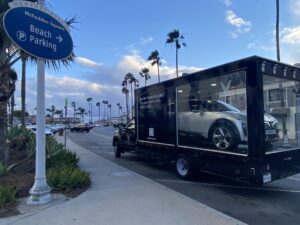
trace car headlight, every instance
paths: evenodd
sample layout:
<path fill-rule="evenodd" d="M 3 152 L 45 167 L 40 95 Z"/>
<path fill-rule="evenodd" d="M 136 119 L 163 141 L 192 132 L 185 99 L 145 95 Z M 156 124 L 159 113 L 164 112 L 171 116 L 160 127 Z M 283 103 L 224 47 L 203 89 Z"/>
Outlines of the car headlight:
<path fill-rule="evenodd" d="M 244 121 L 241 122 L 241 123 L 243 131 L 244 134 L 247 135 L 247 123 Z"/>

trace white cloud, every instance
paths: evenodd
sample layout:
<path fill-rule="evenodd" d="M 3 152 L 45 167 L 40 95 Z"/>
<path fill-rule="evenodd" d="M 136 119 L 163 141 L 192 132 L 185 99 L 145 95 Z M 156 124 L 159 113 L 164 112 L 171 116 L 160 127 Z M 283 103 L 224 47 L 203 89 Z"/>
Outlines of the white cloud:
<path fill-rule="evenodd" d="M 262 43 L 258 41 L 255 41 L 250 43 L 247 46 L 248 49 L 262 50 L 265 51 L 271 51 L 275 52 L 275 45 L 273 42 L 271 46 L 271 44 L 262 44 Z"/>
<path fill-rule="evenodd" d="M 88 97 L 93 97 L 93 103 L 100 102 L 103 100 L 108 100 L 113 105 L 112 114 L 114 116 L 118 115 L 118 111 L 116 105 L 119 101 L 125 110 L 125 97 L 120 90 L 122 89 L 121 84 L 126 73 L 130 72 L 134 74 L 136 78 L 140 80 L 140 85 L 144 87 L 144 80 L 139 75 L 139 73 L 143 67 L 149 67 L 151 79 L 146 84 L 152 84 L 157 82 L 157 67 L 152 65 L 144 58 L 140 55 L 138 51 L 134 51 L 129 54 L 122 57 L 117 65 L 113 65 L 112 67 L 103 66 L 97 66 L 92 63 L 84 63 L 83 66 L 92 65 L 90 70 L 84 72 L 80 71 L 80 74 L 65 74 L 55 75 L 47 73 L 45 80 L 46 90 L 45 103 L 47 109 L 52 105 L 55 105 L 57 109 L 62 109 L 64 105 L 64 99 L 67 98 L 69 102 L 75 101 L 77 106 L 87 109 L 88 105 L 86 101 Z M 36 77 L 28 79 L 26 85 L 27 92 L 26 103 L 28 112 L 32 113 L 36 105 Z M 164 64 L 160 67 L 161 81 L 177 77 L 175 67 L 170 67 Z M 189 73 L 198 71 L 202 68 L 183 66 L 179 66 L 179 73 Z M 20 83 L 18 80 L 17 85 L 16 99 L 17 99 L 16 105 L 20 106 Z M 87 59 L 80 62 L 89 62 Z M 94 115 L 98 115 L 94 109 Z M 72 110 L 68 112 L 71 114 Z"/>
<path fill-rule="evenodd" d="M 296 26 L 298 27 L 285 27 L 282 32 L 281 35 L 282 35 L 282 39 L 283 43 L 288 44 L 300 44 L 300 26 Z"/>
<path fill-rule="evenodd" d="M 94 68 L 99 67 L 103 64 L 102 63 L 98 63 L 86 58 L 82 57 L 76 57 L 76 62 L 85 67 Z"/>
<path fill-rule="evenodd" d="M 150 37 L 142 37 L 140 40 L 140 44 L 144 45 L 149 43 L 153 42 L 154 39 L 153 38 L 149 36 Z"/>
<path fill-rule="evenodd" d="M 152 66 L 150 62 L 145 59 L 138 54 L 134 54 L 132 55 L 127 55 L 123 57 L 121 61 L 118 65 L 118 67 L 120 71 L 124 71 L 124 75 L 128 72 L 130 72 L 137 76 L 136 77 L 136 78 L 142 80 L 139 82 L 143 81 L 141 77 L 137 74 L 141 71 L 141 69 L 145 67 L 149 68 L 151 78 L 152 77 L 157 77 L 157 66 Z M 169 67 L 165 64 L 165 60 L 162 60 L 162 66 L 160 66 L 160 72 L 161 80 L 163 80 L 161 81 L 177 77 L 176 76 L 176 68 Z M 195 72 L 200 70 L 203 68 L 191 67 L 183 66 L 179 66 L 179 74 Z M 147 82 L 150 84 L 151 83 L 156 83 L 158 79 L 153 79 Z"/>
<path fill-rule="evenodd" d="M 230 0 L 221 0 L 228 8 L 232 3 L 232 1 Z"/>
<path fill-rule="evenodd" d="M 289 2 L 289 6 L 290 10 L 294 16 L 299 18 L 300 16 L 300 0 L 290 0 Z"/>
<path fill-rule="evenodd" d="M 237 16 L 232 10 L 228 10 L 226 13 L 225 21 L 229 24 L 235 27 L 237 29 L 234 31 L 230 31 L 229 34 L 235 39 L 240 35 L 238 34 L 246 33 L 250 32 L 250 31 L 252 27 L 252 23 L 249 21 L 247 21 L 242 18 Z"/>

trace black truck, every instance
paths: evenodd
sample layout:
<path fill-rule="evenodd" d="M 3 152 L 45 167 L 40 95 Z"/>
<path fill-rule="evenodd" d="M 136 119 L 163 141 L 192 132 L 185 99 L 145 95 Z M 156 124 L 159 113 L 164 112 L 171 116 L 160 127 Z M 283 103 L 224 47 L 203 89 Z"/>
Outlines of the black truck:
<path fill-rule="evenodd" d="M 300 68 L 256 56 L 250 57 L 152 85 L 140 88 L 135 91 L 135 121 L 128 128 L 122 128 L 123 135 L 115 135 L 113 141 L 117 158 L 125 151 L 134 151 L 138 154 L 151 158 L 160 159 L 167 162 L 175 162 L 175 168 L 178 175 L 182 178 L 190 178 L 196 170 L 200 170 L 247 182 L 262 184 L 286 177 L 300 172 Z"/>

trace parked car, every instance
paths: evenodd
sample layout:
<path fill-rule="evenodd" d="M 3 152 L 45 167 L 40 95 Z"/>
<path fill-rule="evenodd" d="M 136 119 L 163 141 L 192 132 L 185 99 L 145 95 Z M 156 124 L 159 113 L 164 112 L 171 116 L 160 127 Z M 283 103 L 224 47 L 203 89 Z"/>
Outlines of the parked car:
<path fill-rule="evenodd" d="M 136 146 L 136 142 L 135 125 L 135 121 L 131 119 L 127 125 L 128 126 L 121 125 L 117 126 L 117 130 L 115 132 L 113 137 L 112 144 L 114 148 L 115 157 L 119 158 L 121 155 L 121 153 L 125 153 L 123 152 L 128 151 L 130 152 L 135 150 Z"/>
<path fill-rule="evenodd" d="M 29 125 L 25 127 L 27 128 L 25 129 L 27 129 L 34 133 L 35 135 L 37 130 L 36 129 L 36 125 Z M 45 135 L 51 137 L 54 135 L 53 131 L 45 127 Z"/>
<path fill-rule="evenodd" d="M 94 126 L 90 126 L 86 123 L 82 123 L 80 124 L 75 125 L 69 129 L 71 130 L 69 131 L 74 132 L 89 132 L 93 127 Z"/>
<path fill-rule="evenodd" d="M 195 105 L 193 105 L 193 110 L 188 112 L 180 112 L 178 122 L 179 132 L 186 134 L 184 135 L 195 134 L 200 135 L 213 144 L 216 149 L 225 150 L 235 149 L 240 143 L 246 143 L 248 139 L 247 122 L 247 115 L 231 105 L 221 101 L 204 100 L 206 101 L 200 101 Z M 265 132 L 265 138 L 266 142 L 277 141 L 279 137 L 278 120 L 271 116 L 272 115 L 264 114 Z"/>

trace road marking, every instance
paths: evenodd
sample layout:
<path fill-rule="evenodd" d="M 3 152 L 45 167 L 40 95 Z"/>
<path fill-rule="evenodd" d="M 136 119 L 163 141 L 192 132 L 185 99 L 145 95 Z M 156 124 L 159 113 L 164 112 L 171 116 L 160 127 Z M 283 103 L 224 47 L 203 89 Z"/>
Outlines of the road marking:
<path fill-rule="evenodd" d="M 285 192 L 294 193 L 300 193 L 300 190 L 296 190 L 280 189 L 272 188 L 248 187 L 235 186 L 231 185 L 215 184 L 204 183 L 198 182 L 186 181 L 178 180 L 160 179 L 154 179 L 158 182 L 165 182 L 174 183 L 191 184 L 195 184 L 209 186 L 228 187 L 226 188 L 244 189 L 258 190 L 269 191 Z"/>

